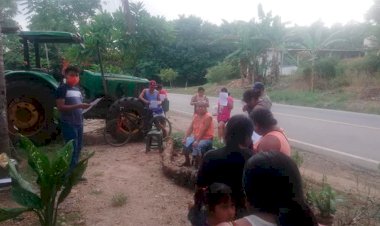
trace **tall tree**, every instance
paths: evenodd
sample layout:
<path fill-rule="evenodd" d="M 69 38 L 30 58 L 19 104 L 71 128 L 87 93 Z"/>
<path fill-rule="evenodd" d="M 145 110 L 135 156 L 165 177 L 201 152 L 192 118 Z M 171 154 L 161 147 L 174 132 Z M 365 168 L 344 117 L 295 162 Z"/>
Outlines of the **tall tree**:
<path fill-rule="evenodd" d="M 6 87 L 6 83 L 4 73 L 3 47 L 2 30 L 2 26 L 4 26 L 4 22 L 10 19 L 17 11 L 17 6 L 14 0 L 2 0 L 0 3 L 0 153 L 4 152 L 10 155 L 9 139 L 8 132 L 7 110 Z M 0 178 L 2 174 L 0 171 Z"/>
<path fill-rule="evenodd" d="M 193 16 L 186 17 L 181 15 L 180 18 L 173 21 L 173 24 L 175 32 L 175 42 L 170 47 L 170 57 L 169 66 L 177 71 L 179 75 L 176 81 L 186 85 L 187 83 L 192 84 L 198 84 L 206 82 L 205 76 L 209 67 L 216 65 L 218 61 L 222 61 L 225 56 L 232 51 L 224 47 L 219 43 L 214 41 L 222 35 L 218 27 L 204 21 L 200 18 Z"/>
<path fill-rule="evenodd" d="M 330 32 L 327 28 L 322 25 L 324 24 L 320 22 L 316 22 L 309 27 L 305 28 L 295 28 L 297 29 L 296 33 L 298 34 L 298 40 L 296 40 L 295 44 L 304 49 L 304 53 L 306 54 L 308 59 L 311 64 L 310 87 L 310 91 L 314 91 L 315 85 L 315 79 L 316 75 L 315 70 L 315 65 L 317 60 L 320 56 L 322 50 L 325 50 L 329 48 L 333 45 L 340 42 L 344 42 L 346 40 L 338 37 L 341 32 L 341 30 Z"/>
<path fill-rule="evenodd" d="M 128 39 L 128 34 L 133 34 L 135 31 L 135 20 L 131 13 L 129 1 L 127 0 L 121 0 L 122 2 L 123 10 L 125 17 L 126 25 L 127 37 Z"/>
<path fill-rule="evenodd" d="M 257 24 L 254 19 L 247 23 L 243 23 L 239 22 L 239 28 L 236 34 L 229 35 L 226 39 L 232 42 L 235 46 L 236 50 L 226 57 L 228 58 L 238 58 L 239 60 L 241 74 L 242 86 L 244 86 L 246 79 L 250 85 L 256 80 L 262 80 L 265 73 L 266 66 L 267 62 L 266 52 L 270 45 L 270 41 L 260 36 Z"/>
<path fill-rule="evenodd" d="M 376 24 L 380 24 L 380 0 L 374 0 L 374 3 L 367 12 L 366 17 L 367 20 Z"/>
<path fill-rule="evenodd" d="M 87 23 L 88 18 L 96 14 L 96 10 L 101 9 L 101 4 L 100 0 L 30 0 L 22 0 L 25 2 L 23 4 L 27 10 L 27 13 L 29 21 L 29 28 L 32 30 L 59 30 L 64 31 L 77 32 L 79 26 Z"/>
<path fill-rule="evenodd" d="M 168 69 L 161 69 L 160 72 L 159 77 L 160 77 L 162 81 L 167 82 L 169 82 L 171 89 L 172 87 L 172 81 L 175 80 L 178 75 L 178 73 L 172 69 L 170 68 L 166 68 Z"/>
<path fill-rule="evenodd" d="M 269 60 L 270 70 L 269 79 L 271 82 L 274 80 L 278 81 L 280 73 L 280 69 L 281 61 L 286 50 L 288 38 L 285 26 L 285 24 L 281 22 L 281 18 L 278 16 L 272 16 L 272 12 L 265 13 L 261 4 L 259 4 L 258 7 L 258 23 L 257 23 L 259 35 L 262 38 L 266 40 L 270 43 L 270 51 L 267 52 L 271 55 Z"/>

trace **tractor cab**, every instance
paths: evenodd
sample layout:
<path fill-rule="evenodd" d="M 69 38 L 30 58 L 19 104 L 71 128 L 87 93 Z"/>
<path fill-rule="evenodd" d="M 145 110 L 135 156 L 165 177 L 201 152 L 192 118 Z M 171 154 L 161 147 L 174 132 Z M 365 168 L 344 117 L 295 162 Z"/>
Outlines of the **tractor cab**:
<path fill-rule="evenodd" d="M 17 35 L 21 37 L 21 41 L 23 45 L 24 61 L 24 66 L 26 70 L 31 70 L 35 71 L 46 72 L 54 76 L 55 80 L 61 81 L 62 77 L 62 67 L 64 67 L 64 59 L 56 59 L 60 61 L 60 62 L 54 66 L 50 67 L 48 50 L 46 44 L 49 43 L 55 43 L 59 44 L 63 43 L 70 44 L 79 44 L 84 48 L 83 42 L 83 38 L 79 34 L 75 34 L 67 32 L 51 31 L 22 31 Z M 44 45 L 45 49 L 46 59 L 48 63 L 48 68 L 43 68 L 41 65 L 41 45 Z M 34 55 L 34 64 L 32 67 L 30 52 L 30 45 L 33 45 Z"/>

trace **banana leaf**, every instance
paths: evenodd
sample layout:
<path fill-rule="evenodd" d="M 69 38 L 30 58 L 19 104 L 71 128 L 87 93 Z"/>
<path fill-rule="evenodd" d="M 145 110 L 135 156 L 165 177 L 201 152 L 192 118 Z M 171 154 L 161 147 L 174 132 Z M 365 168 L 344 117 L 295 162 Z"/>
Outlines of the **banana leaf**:
<path fill-rule="evenodd" d="M 80 178 L 82 177 L 87 167 L 88 161 L 94 154 L 94 152 L 93 152 L 87 156 L 83 159 L 79 161 L 79 162 L 72 171 L 71 173 L 65 182 L 63 186 L 64 186 L 64 188 L 60 194 L 58 200 L 58 204 L 60 203 L 70 194 L 72 187 L 78 183 Z"/>
<path fill-rule="evenodd" d="M 30 211 L 32 210 L 29 208 L 2 208 L 4 209 L 0 209 L 0 222 L 3 221 L 14 218 L 25 212 Z"/>

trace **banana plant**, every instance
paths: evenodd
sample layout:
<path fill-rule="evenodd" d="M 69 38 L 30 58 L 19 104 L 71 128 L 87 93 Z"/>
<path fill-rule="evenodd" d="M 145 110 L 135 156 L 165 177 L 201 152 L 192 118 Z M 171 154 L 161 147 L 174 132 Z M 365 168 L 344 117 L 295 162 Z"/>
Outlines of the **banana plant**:
<path fill-rule="evenodd" d="M 20 147 L 25 150 L 27 155 L 28 163 L 37 176 L 36 186 L 24 179 L 17 170 L 14 162 L 3 156 L 0 160 L 3 159 L 3 165 L 0 161 L 0 166 L 6 167 L 9 171 L 10 176 L 12 179 L 11 198 L 22 207 L 16 208 L 0 208 L 0 222 L 16 217 L 25 212 L 32 211 L 37 215 L 42 226 L 55 226 L 57 221 L 58 207 L 70 193 L 73 186 L 77 184 L 87 168 L 88 160 L 92 157 L 94 153 L 90 154 L 84 158 L 70 171 L 70 164 L 72 153 L 73 145 L 71 141 L 57 151 L 56 155 L 51 159 L 42 151 L 35 146 L 30 140 L 22 136 L 20 140 Z"/>

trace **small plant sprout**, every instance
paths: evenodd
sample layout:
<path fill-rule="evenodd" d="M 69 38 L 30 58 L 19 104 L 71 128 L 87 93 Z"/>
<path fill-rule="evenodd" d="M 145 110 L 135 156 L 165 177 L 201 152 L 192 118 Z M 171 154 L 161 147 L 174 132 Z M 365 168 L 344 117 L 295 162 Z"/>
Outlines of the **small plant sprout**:
<path fill-rule="evenodd" d="M 127 198 L 123 193 L 117 193 L 112 197 L 111 204 L 114 207 L 120 207 L 126 204 Z"/>
<path fill-rule="evenodd" d="M 173 146 L 175 150 L 179 150 L 183 147 L 182 140 L 185 134 L 182 132 L 175 132 L 174 134 L 173 132 L 171 136 L 173 140 Z"/>

